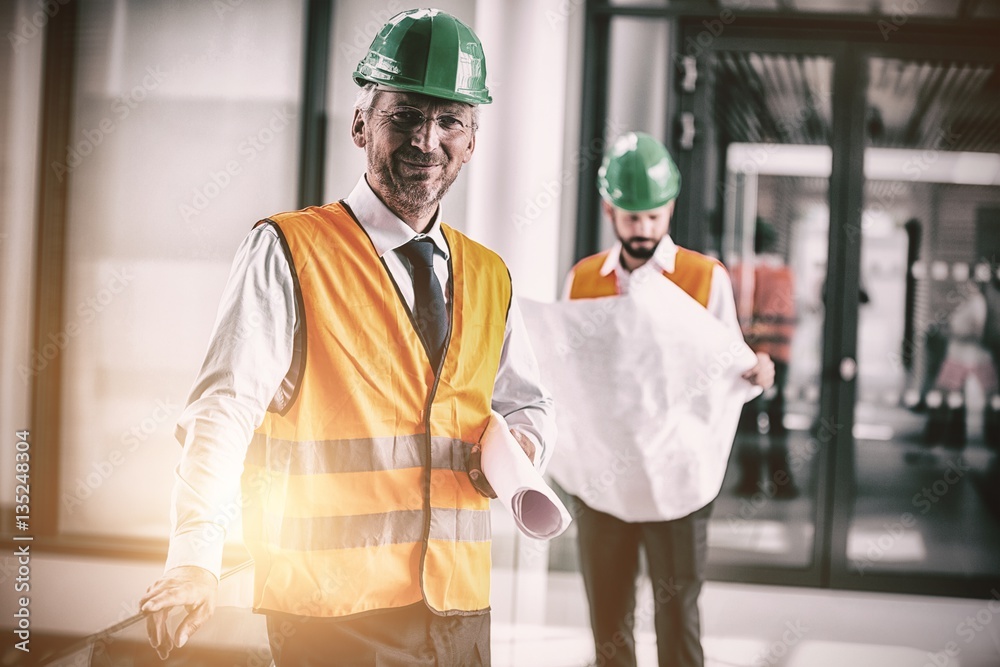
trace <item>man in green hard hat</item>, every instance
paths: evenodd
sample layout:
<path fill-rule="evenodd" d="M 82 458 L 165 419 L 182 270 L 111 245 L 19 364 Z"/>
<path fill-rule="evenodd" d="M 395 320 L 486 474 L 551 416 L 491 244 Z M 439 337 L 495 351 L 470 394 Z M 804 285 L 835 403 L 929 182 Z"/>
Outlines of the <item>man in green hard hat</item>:
<path fill-rule="evenodd" d="M 700 667 L 704 662 L 700 638 L 698 599 L 703 582 L 707 545 L 707 527 L 712 501 L 719 488 L 699 488 L 699 498 L 672 497 L 668 491 L 658 496 L 662 504 L 650 508 L 624 483 L 602 489 L 601 503 L 607 502 L 606 512 L 587 505 L 577 496 L 582 490 L 566 487 L 574 497 L 581 569 L 588 597 L 598 665 L 634 667 L 636 663 L 634 635 L 636 587 L 641 546 L 645 552 L 653 593 L 658 656 L 661 667 Z M 616 139 L 607 151 L 598 175 L 603 210 L 619 242 L 611 249 L 586 258 L 575 265 L 568 278 L 565 297 L 572 299 L 606 297 L 627 293 L 632 280 L 671 280 L 712 315 L 739 334 L 740 330 L 730 277 L 719 261 L 676 245 L 668 234 L 676 199 L 680 192 L 680 174 L 664 145 L 646 133 L 630 132 Z M 757 364 L 743 376 L 748 380 L 767 389 L 773 382 L 774 366 L 767 354 L 757 354 Z M 645 468 L 637 473 L 653 484 L 667 476 L 661 471 Z M 622 443 L 607 443 L 608 448 L 620 447 Z"/>
<path fill-rule="evenodd" d="M 271 216 L 257 223 L 238 252 L 206 360 L 177 428 L 184 447 L 172 504 L 173 528 L 165 573 L 141 599 L 150 641 L 162 658 L 185 642 L 212 614 L 231 507 L 242 508 L 245 542 L 255 561 L 254 610 L 266 616 L 271 655 L 277 665 L 427 665 L 463 667 L 490 664 L 490 526 L 488 486 L 470 477 L 470 458 L 494 411 L 503 415 L 526 455 L 540 468 L 549 457 L 554 427 L 550 396 L 542 387 L 506 267 L 497 255 L 443 223 L 440 201 L 474 152 L 478 105 L 490 102 L 481 42 L 466 24 L 439 10 L 423 9 L 399 13 L 382 28 L 353 75 L 360 89 L 350 130 L 355 144 L 366 151 L 367 170 L 345 200 Z M 185 614 L 174 632 L 167 630 L 167 613 L 182 606 Z"/>

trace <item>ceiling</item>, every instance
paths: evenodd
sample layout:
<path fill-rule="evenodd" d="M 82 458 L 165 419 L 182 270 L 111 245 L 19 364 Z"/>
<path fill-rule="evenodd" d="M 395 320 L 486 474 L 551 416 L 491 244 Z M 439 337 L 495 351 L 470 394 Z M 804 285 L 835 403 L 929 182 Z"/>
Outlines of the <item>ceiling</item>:
<path fill-rule="evenodd" d="M 1000 69 L 994 64 L 975 64 L 952 62 L 907 61 L 879 58 L 870 60 L 866 128 L 870 146 L 901 148 L 938 148 L 955 151 L 1000 152 Z"/>
<path fill-rule="evenodd" d="M 831 100 L 833 61 L 826 57 L 817 56 L 739 52 L 717 52 L 715 71 L 715 98 L 716 120 L 728 142 L 828 145 L 831 141 L 832 111 Z"/>
<path fill-rule="evenodd" d="M 960 20 L 990 18 L 1000 17 L 1000 0 L 912 0 L 908 2 L 901 0 L 718 0 L 718 6 L 758 11 L 772 11 L 788 14 L 830 14 L 891 17 L 895 13 L 904 11 L 907 16 L 944 18 Z"/>
<path fill-rule="evenodd" d="M 930 149 L 1000 153 L 1000 71 L 996 64 L 979 64 L 940 60 L 908 61 L 884 58 L 870 58 L 868 67 L 867 108 L 864 121 L 868 147 Z M 833 60 L 822 56 L 741 52 L 718 52 L 714 69 L 716 123 L 727 142 L 830 145 L 832 140 L 832 99 Z"/>
<path fill-rule="evenodd" d="M 943 19 L 959 21 L 1000 18 L 1000 0 L 611 0 L 610 5 L 614 7 L 669 8 L 691 10 L 695 14 L 711 13 L 723 9 L 731 9 L 734 14 L 743 13 L 770 14 L 799 18 L 832 15 L 857 18 L 899 17 L 901 26 L 910 17 L 921 19 Z"/>

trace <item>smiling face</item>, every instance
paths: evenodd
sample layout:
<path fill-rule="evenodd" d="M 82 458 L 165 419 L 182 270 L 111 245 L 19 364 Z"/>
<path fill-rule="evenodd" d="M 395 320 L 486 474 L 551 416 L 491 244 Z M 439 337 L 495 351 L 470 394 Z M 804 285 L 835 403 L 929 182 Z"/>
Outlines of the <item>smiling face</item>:
<path fill-rule="evenodd" d="M 390 209 L 417 231 L 423 231 L 437 209 L 438 203 L 459 174 L 462 166 L 470 160 L 475 146 L 472 106 L 414 93 L 387 91 L 378 91 L 368 109 L 356 109 L 351 131 L 355 144 L 366 149 L 368 183 Z M 408 129 L 419 122 L 417 111 L 429 120 L 414 128 Z"/>

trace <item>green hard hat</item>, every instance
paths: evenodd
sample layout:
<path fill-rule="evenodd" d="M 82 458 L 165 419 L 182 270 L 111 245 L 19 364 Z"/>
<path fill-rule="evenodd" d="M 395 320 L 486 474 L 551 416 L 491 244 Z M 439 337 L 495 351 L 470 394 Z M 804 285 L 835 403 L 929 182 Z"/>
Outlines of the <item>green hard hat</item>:
<path fill-rule="evenodd" d="M 492 101 L 486 83 L 486 65 L 481 42 L 471 28 L 451 15 L 436 9 L 414 9 L 402 12 L 391 18 L 381 29 L 353 74 L 356 83 L 361 86 L 368 82 L 448 100 L 472 104 L 487 104 Z"/>
<path fill-rule="evenodd" d="M 676 198 L 680 190 L 680 172 L 665 147 L 650 135 L 640 132 L 630 132 L 618 137 L 606 152 L 598 174 L 598 187 L 603 198 L 616 207 L 630 211 L 645 211 L 661 207 Z"/>

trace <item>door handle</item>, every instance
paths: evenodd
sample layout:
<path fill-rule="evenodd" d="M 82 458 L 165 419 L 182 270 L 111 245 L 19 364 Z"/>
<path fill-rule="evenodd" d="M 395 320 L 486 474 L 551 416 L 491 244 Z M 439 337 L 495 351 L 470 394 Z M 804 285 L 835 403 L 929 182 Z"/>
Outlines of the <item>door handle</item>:
<path fill-rule="evenodd" d="M 839 367 L 840 378 L 845 382 L 850 382 L 856 377 L 857 371 L 857 364 L 855 359 L 850 357 L 846 357 L 841 360 Z"/>

